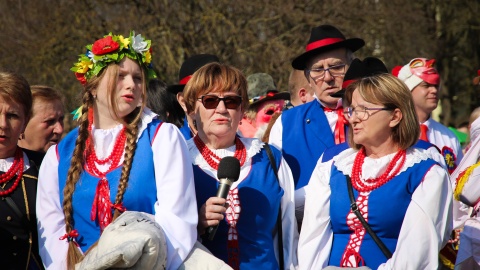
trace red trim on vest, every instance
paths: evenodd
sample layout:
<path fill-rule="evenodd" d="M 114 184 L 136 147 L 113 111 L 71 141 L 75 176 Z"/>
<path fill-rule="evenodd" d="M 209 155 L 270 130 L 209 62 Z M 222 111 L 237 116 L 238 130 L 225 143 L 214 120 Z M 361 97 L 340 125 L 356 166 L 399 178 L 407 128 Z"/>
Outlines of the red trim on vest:
<path fill-rule="evenodd" d="M 150 143 L 152 145 L 155 138 L 160 128 L 164 122 L 161 122 L 156 129 L 156 130 L 152 139 Z"/>
<path fill-rule="evenodd" d="M 341 38 L 327 38 L 325 39 L 319 40 L 311 43 L 306 46 L 306 52 L 310 51 L 311 50 L 326 46 L 343 41 L 345 40 Z"/>
<path fill-rule="evenodd" d="M 191 79 L 192 75 L 189 75 L 183 78 L 179 81 L 179 84 L 184 85 L 186 85 L 190 79 Z"/>

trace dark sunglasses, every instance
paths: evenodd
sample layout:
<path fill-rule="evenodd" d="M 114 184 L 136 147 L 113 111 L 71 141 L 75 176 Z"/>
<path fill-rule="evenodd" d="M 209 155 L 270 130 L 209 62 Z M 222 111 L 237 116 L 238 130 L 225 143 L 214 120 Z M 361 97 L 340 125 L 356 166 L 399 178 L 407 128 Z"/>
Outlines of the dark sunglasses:
<path fill-rule="evenodd" d="M 236 109 L 241 105 L 242 101 L 242 97 L 234 95 L 221 98 L 215 95 L 204 95 L 198 98 L 198 100 L 200 100 L 205 108 L 208 109 L 216 109 L 220 101 L 224 101 L 225 107 L 228 109 Z"/>

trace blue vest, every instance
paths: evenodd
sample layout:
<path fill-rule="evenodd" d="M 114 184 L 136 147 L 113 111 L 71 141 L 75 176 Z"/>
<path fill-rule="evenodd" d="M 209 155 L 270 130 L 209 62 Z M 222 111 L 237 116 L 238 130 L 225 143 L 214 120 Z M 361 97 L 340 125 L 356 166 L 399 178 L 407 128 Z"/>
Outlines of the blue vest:
<path fill-rule="evenodd" d="M 280 204 L 284 191 L 280 186 L 271 166 L 266 152 L 263 148 L 261 152 L 256 154 L 252 159 L 252 166 L 249 174 L 238 186 L 239 197 L 241 208 L 239 219 L 237 223 L 237 227 L 239 239 L 239 250 L 240 269 L 278 269 L 279 267 L 274 252 L 274 243 L 272 233 L 275 229 Z M 215 197 L 218 187 L 218 181 L 207 174 L 201 169 L 197 165 L 193 166 L 197 204 L 198 210 L 205 203 L 208 198 Z M 211 241 L 207 239 L 202 242 L 212 253 L 216 257 L 228 263 L 227 248 L 228 225 L 225 219 L 221 221 L 213 240 Z M 272 146 L 271 148 L 277 164 L 277 169 L 280 165 L 281 157 L 280 151 Z"/>
<path fill-rule="evenodd" d="M 187 118 L 185 115 L 183 126 L 180 128 L 179 129 L 182 135 L 184 136 L 185 140 L 188 140 L 192 138 L 193 137 L 191 133 L 191 131 L 189 127 Z"/>
<path fill-rule="evenodd" d="M 127 210 L 147 212 L 154 215 L 154 203 L 157 201 L 156 196 L 156 187 L 152 148 L 151 145 L 157 131 L 161 124 L 160 120 L 153 120 L 142 133 L 138 141 L 134 156 L 126 191 L 124 192 L 123 204 Z M 77 241 L 83 253 L 95 242 L 100 238 L 100 228 L 98 222 L 90 220 L 90 214 L 98 181 L 101 180 L 84 170 L 81 175 L 75 187 L 72 200 L 74 227 L 79 233 Z M 78 127 L 67 134 L 58 145 L 59 164 L 58 169 L 60 197 L 60 206 L 63 202 L 63 190 L 65 186 L 68 172 L 76 140 L 78 136 Z M 106 177 L 109 183 L 111 203 L 114 203 L 118 188 L 121 172 L 123 165 L 120 166 L 107 173 Z"/>
<path fill-rule="evenodd" d="M 368 223 L 376 234 L 393 254 L 395 251 L 399 234 L 405 215 L 407 209 L 411 201 L 411 196 L 422 181 L 426 173 L 437 163 L 434 160 L 428 159 L 414 165 L 398 175 L 385 184 L 370 193 L 368 201 Z M 350 201 L 346 182 L 346 178 L 333 163 L 330 181 L 331 192 L 330 207 L 331 225 L 333 232 L 333 241 L 328 265 L 339 266 L 344 252 L 349 240 L 350 236 L 353 232 L 346 224 L 346 218 L 350 210 Z M 367 232 L 361 244 L 359 252 L 364 260 L 366 265 L 372 269 L 377 269 L 380 264 L 385 263 L 387 259 Z M 357 189 L 353 188 L 355 198 L 358 198 L 358 194 Z"/>
<path fill-rule="evenodd" d="M 325 149 L 335 145 L 334 137 L 322 107 L 319 101 L 315 100 L 306 104 L 288 110 L 283 112 L 281 118 L 283 128 L 282 139 L 282 153 L 292 172 L 295 184 L 295 189 L 299 189 L 308 184 L 312 173 L 320 157 Z"/>

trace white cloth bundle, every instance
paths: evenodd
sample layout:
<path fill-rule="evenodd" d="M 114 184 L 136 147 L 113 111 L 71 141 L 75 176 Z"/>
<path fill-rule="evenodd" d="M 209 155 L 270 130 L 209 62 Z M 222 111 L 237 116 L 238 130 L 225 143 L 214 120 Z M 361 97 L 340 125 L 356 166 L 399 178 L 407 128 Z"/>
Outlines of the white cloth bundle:
<path fill-rule="evenodd" d="M 126 211 L 113 222 L 106 227 L 99 240 L 97 245 L 90 250 L 82 261 L 75 266 L 75 269 L 90 270 L 96 270 L 118 268 L 139 269 L 166 269 L 167 247 L 164 233 L 160 226 L 155 222 L 153 215 L 141 212 Z"/>

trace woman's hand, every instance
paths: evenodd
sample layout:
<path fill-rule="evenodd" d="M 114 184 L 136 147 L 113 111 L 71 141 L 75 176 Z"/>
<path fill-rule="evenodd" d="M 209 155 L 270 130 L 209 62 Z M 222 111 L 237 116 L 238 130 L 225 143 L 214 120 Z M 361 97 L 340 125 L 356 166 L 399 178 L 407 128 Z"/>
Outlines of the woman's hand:
<path fill-rule="evenodd" d="M 204 235 L 206 228 L 217 225 L 220 221 L 224 219 L 224 214 L 227 208 L 225 207 L 226 199 L 218 197 L 210 197 L 202 206 L 198 214 L 199 220 L 197 228 L 199 235 Z"/>

